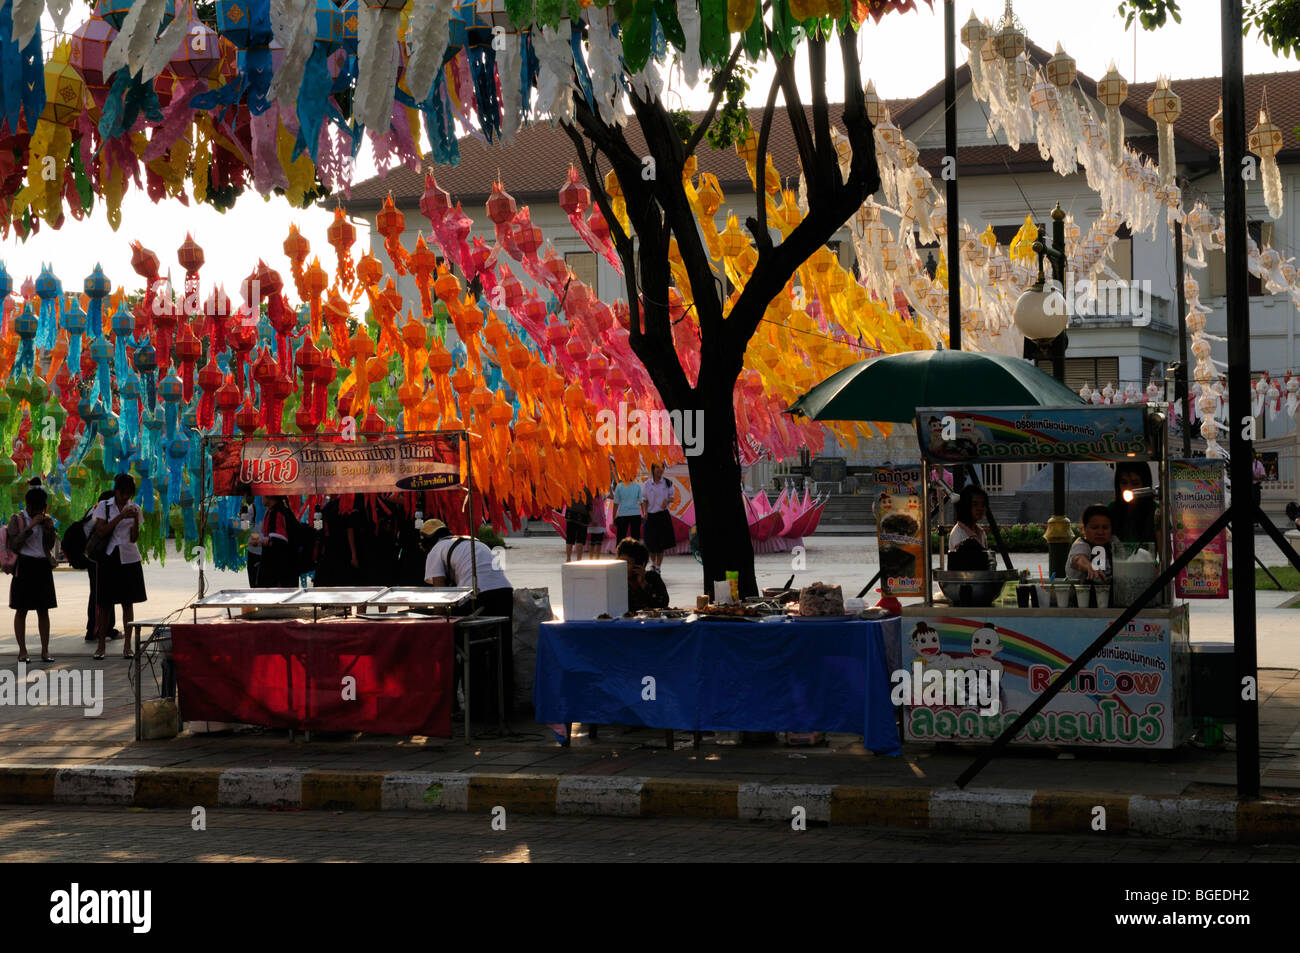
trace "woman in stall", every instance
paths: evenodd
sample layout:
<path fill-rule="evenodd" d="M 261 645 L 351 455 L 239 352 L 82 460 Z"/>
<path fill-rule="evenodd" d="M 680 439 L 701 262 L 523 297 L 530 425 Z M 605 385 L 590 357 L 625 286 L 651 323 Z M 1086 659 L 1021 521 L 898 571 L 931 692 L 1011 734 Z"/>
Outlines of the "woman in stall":
<path fill-rule="evenodd" d="M 988 496 L 981 488 L 968 484 L 962 489 L 954 506 L 955 524 L 950 534 L 948 545 L 948 568 L 953 571 L 976 571 L 989 569 L 987 535 L 981 524 L 988 510 Z"/>
<path fill-rule="evenodd" d="M 1135 495 L 1130 501 L 1125 498 L 1126 491 L 1137 494 L 1153 485 L 1150 467 L 1147 463 L 1122 462 L 1116 465 L 1114 477 L 1114 500 L 1109 506 L 1113 539 L 1130 543 L 1152 543 L 1157 540 L 1156 519 L 1156 501 L 1152 495 Z"/>

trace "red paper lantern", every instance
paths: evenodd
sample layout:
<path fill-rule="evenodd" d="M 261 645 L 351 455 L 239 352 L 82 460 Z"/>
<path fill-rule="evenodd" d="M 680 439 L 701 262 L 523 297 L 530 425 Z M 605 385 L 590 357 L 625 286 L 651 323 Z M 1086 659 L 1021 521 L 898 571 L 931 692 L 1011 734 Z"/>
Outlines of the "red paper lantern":
<path fill-rule="evenodd" d="M 579 172 L 572 164 L 569 168 L 567 183 L 559 190 L 559 204 L 563 211 L 570 216 L 581 213 L 590 203 L 590 192 L 579 180 Z"/>
<path fill-rule="evenodd" d="M 499 226 L 505 226 L 517 213 L 517 206 L 515 201 L 499 181 L 493 184 L 491 194 L 486 204 L 486 209 L 489 219 Z"/>
<path fill-rule="evenodd" d="M 199 271 L 205 262 L 205 256 L 203 250 L 193 239 L 191 235 L 187 233 L 186 239 L 178 249 L 177 254 L 178 261 L 185 270 L 187 278 L 197 277 Z"/>
<path fill-rule="evenodd" d="M 438 186 L 432 174 L 425 174 L 426 188 L 421 197 L 419 205 L 421 212 L 435 225 L 440 222 L 447 215 L 451 208 L 450 194 Z"/>

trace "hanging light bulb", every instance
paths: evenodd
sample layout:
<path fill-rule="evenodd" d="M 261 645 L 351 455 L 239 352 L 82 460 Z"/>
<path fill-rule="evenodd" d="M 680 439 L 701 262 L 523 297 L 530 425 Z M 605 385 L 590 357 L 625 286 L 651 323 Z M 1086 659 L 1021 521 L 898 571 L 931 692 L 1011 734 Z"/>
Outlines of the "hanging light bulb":
<path fill-rule="evenodd" d="M 417 509 L 414 514 L 414 527 L 418 533 L 422 528 L 424 523 L 424 515 L 422 510 Z"/>
<path fill-rule="evenodd" d="M 323 529 L 323 520 L 321 508 L 316 507 L 314 511 L 313 521 L 312 525 L 314 530 L 319 531 Z"/>

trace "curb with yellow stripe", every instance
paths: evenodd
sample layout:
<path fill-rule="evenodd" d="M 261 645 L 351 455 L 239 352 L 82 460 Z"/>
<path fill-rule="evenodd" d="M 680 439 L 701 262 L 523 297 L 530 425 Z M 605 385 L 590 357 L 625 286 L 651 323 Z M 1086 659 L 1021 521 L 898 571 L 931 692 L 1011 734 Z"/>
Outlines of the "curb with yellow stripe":
<path fill-rule="evenodd" d="M 104 765 L 72 767 L 0 765 L 0 803 L 128 806 L 146 808 L 270 808 L 316 810 L 432 810 L 486 813 L 499 806 L 511 813 L 790 821 L 800 813 L 808 821 L 833 825 L 867 825 L 917 829 L 1017 833 L 1131 833 L 1142 836 L 1222 841 L 1300 843 L 1300 798 L 1292 801 L 1243 801 L 1007 789 L 873 788 L 852 785 L 768 784 L 702 779 L 605 776 L 339 771 L 286 768 L 199 769 Z"/>

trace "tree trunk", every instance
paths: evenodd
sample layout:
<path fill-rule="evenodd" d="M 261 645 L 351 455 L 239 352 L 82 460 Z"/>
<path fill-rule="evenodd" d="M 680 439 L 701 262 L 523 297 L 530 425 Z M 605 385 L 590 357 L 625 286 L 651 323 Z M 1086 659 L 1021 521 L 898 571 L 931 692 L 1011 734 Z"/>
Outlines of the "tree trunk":
<path fill-rule="evenodd" d="M 687 458 L 695 509 L 696 526 L 703 563 L 703 592 L 714 593 L 715 582 L 725 579 L 727 571 L 739 572 L 740 597 L 758 595 L 758 590 L 754 568 L 754 555 L 743 498 L 743 479 L 736 448 L 737 432 L 731 397 L 734 383 L 724 386 L 719 382 L 702 394 L 704 437 L 700 444 L 701 454 Z"/>

